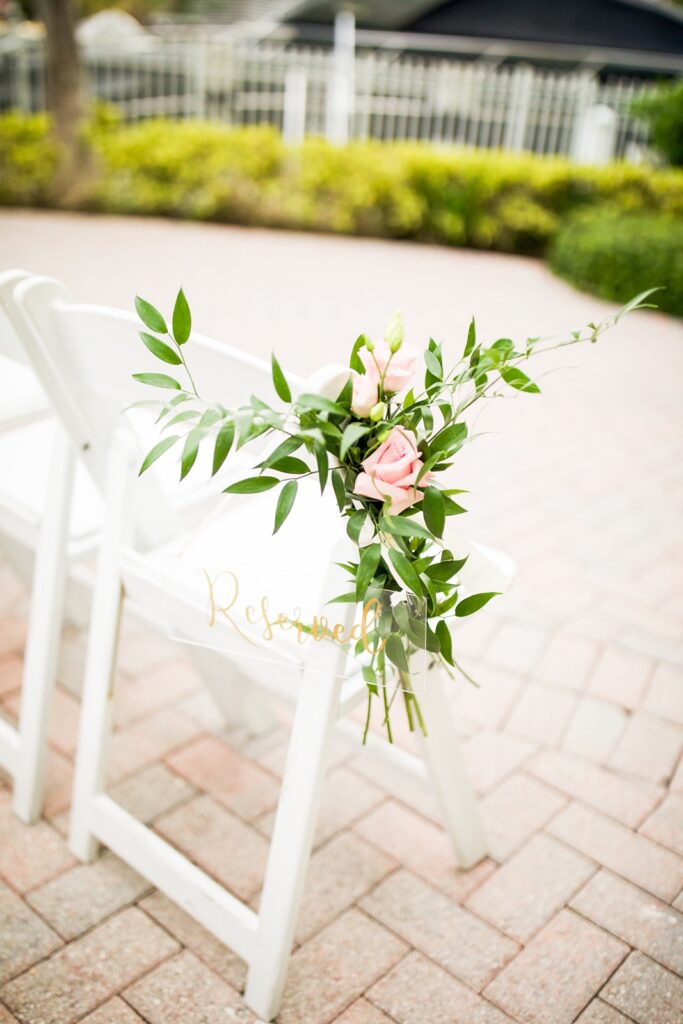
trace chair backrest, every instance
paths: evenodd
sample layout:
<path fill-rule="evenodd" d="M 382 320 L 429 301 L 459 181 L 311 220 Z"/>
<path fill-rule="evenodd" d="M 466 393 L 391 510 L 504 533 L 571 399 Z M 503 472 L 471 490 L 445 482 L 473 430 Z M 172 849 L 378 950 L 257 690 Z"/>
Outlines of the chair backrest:
<path fill-rule="evenodd" d="M 13 293 L 17 311 L 17 332 L 28 359 L 99 489 L 104 489 L 108 449 L 115 430 L 125 423 L 132 428 L 142 414 L 121 415 L 128 406 L 141 400 L 159 397 L 159 392 L 132 379 L 132 372 L 168 372 L 182 380 L 184 367 L 166 367 L 147 351 L 137 335 L 142 325 L 133 314 L 104 307 L 70 302 L 64 287 L 55 280 L 33 276 L 18 282 Z M 268 396 L 273 388 L 268 364 L 248 354 L 194 333 L 185 349 L 198 390 L 204 399 L 230 407 L 243 404 L 253 392 Z M 169 502 L 161 500 L 161 486 L 152 469 L 143 479 L 147 488 L 145 503 L 154 505 L 166 515 Z M 295 391 L 300 387 L 299 379 L 289 376 Z M 146 509 L 154 519 L 155 509 Z M 144 418 L 151 424 L 152 414 Z M 159 436 L 155 430 L 152 444 Z"/>

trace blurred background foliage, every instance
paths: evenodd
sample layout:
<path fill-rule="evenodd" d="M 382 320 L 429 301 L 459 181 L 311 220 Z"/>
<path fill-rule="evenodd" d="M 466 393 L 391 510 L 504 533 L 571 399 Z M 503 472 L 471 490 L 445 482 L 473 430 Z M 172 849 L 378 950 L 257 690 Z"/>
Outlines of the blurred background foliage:
<path fill-rule="evenodd" d="M 651 143 L 664 159 L 676 166 L 683 166 L 683 79 L 670 83 L 661 83 L 653 95 L 641 98 L 633 104 L 633 113 L 640 117 L 648 123 L 651 135 Z"/>
<path fill-rule="evenodd" d="M 74 206 L 96 211 L 165 216 L 414 240 L 538 256 L 550 255 L 552 267 L 574 283 L 617 301 L 648 285 L 669 282 L 659 301 L 660 307 L 682 315 L 683 170 L 614 163 L 604 167 L 579 167 L 564 159 L 469 150 L 446 150 L 408 143 L 357 142 L 340 147 L 314 137 L 295 147 L 286 146 L 276 129 L 260 127 L 231 129 L 215 123 L 152 120 L 126 126 L 110 108 L 100 108 L 83 131 L 94 171 Z M 6 205 L 63 206 L 52 177 L 60 146 L 50 133 L 48 117 L 11 114 L 0 118 L 0 203 Z"/>
<path fill-rule="evenodd" d="M 625 213 L 616 208 L 605 206 L 583 211 L 570 219 L 555 236 L 549 248 L 549 262 L 554 271 L 578 287 L 608 299 L 627 302 L 627 297 L 642 288 L 660 286 L 663 290 L 652 298 L 659 307 L 683 317 L 683 219 L 674 219 L 661 214 Z"/>

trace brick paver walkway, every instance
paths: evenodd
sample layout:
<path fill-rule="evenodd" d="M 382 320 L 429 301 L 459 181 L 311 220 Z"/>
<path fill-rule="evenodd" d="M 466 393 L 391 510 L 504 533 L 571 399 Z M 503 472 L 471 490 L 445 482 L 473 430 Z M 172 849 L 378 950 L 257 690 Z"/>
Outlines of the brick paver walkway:
<path fill-rule="evenodd" d="M 340 746 L 331 771 L 280 1021 L 284 1024 L 510 1024 L 675 1024 L 683 1019 L 683 408 L 683 332 L 679 322 L 641 313 L 596 347 L 573 351 L 548 365 L 578 367 L 545 379 L 545 398 L 525 396 L 490 408 L 477 427 L 496 432 L 462 453 L 460 485 L 471 489 L 468 531 L 509 551 L 519 562 L 519 580 L 508 596 L 462 628 L 461 658 L 482 685 L 453 684 L 454 709 L 489 834 L 490 858 L 470 872 L 457 871 L 432 801 L 363 751 Z M 472 310 L 488 337 L 573 328 L 609 308 L 568 289 L 533 261 L 425 248 L 153 222 L 16 213 L 0 215 L 0 263 L 62 275 L 81 297 L 125 305 L 135 288 L 157 300 L 183 280 L 202 329 L 265 354 L 275 345 L 285 363 L 302 372 L 343 353 L 350 337 L 365 327 L 377 332 L 395 305 L 404 309 L 410 330 L 460 341 Z M 75 863 L 64 844 L 83 652 L 83 634 L 71 629 L 64 638 L 51 741 L 45 820 L 29 830 L 11 817 L 8 787 L 0 785 L 0 1023 L 47 1024 L 201 1024 L 254 1018 L 240 1003 L 244 964 L 108 852 L 88 867 Z M 257 900 L 287 736 L 284 726 L 257 741 L 224 730 L 182 649 L 127 622 L 118 682 L 108 786 L 115 797 L 245 900 Z M 0 690 L 3 711 L 11 717 L 17 708 L 27 592 L 7 567 L 0 577 Z"/>

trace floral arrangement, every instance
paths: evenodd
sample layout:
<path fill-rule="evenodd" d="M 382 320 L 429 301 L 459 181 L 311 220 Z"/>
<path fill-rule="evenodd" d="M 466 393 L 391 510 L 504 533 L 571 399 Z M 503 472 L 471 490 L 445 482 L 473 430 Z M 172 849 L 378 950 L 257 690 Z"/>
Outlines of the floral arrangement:
<path fill-rule="evenodd" d="M 349 536 L 358 547 L 358 558 L 343 565 L 349 576 L 349 590 L 335 598 L 336 602 L 375 603 L 378 609 L 371 626 L 372 653 L 360 640 L 356 646 L 368 692 L 367 732 L 374 698 L 381 700 L 387 736 L 392 741 L 390 709 L 400 691 L 411 730 L 424 725 L 411 678 L 411 661 L 418 650 L 449 671 L 463 671 L 455 658 L 449 621 L 476 613 L 497 595 L 491 592 L 462 595 L 459 575 L 466 560 L 455 558 L 444 538 L 448 518 L 466 512 L 458 499 L 463 492 L 443 485 L 440 475 L 451 467 L 459 451 L 471 440 L 466 417 L 475 404 L 509 391 L 537 394 L 540 386 L 521 368 L 536 354 L 597 339 L 631 310 L 645 307 L 654 288 L 637 296 L 615 314 L 559 341 L 530 336 L 521 346 L 507 338 L 481 343 L 472 318 L 461 356 L 448 367 L 442 345 L 431 338 L 423 351 L 405 338 L 402 318 L 397 312 L 390 320 L 382 340 L 374 342 L 364 333 L 354 343 L 348 365 L 319 373 L 316 388 L 295 396 L 276 357 L 272 355 L 272 379 L 280 407 L 255 396 L 235 410 L 205 403 L 197 390 L 184 353 L 191 334 L 191 312 L 182 288 L 177 295 L 170 326 L 156 308 L 138 296 L 135 307 L 145 329 L 139 333 L 144 344 L 161 362 L 182 368 L 185 384 L 166 373 L 137 373 L 135 380 L 173 394 L 159 402 L 158 422 L 166 434 L 145 457 L 140 474 L 171 449 L 181 445 L 180 480 L 191 471 L 202 443 L 213 444 L 213 475 L 219 471 L 231 451 L 264 434 L 283 438 L 254 469 L 254 474 L 225 488 L 227 493 L 252 494 L 275 490 L 274 533 L 280 529 L 295 505 L 300 480 L 317 475 L 321 492 L 331 485 Z"/>

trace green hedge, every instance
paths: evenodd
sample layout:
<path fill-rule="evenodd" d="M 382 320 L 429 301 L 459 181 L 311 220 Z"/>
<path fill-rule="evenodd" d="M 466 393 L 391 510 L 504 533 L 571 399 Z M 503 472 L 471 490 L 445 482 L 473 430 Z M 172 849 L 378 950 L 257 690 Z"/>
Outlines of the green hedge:
<path fill-rule="evenodd" d="M 683 171 L 658 171 L 621 164 L 596 169 L 577 167 L 564 160 L 478 151 L 443 149 L 416 144 L 354 143 L 338 149 L 319 139 L 308 139 L 301 148 L 287 148 L 274 130 L 258 127 L 234 130 L 215 124 L 156 120 L 125 127 L 110 116 L 99 117 L 86 134 L 95 158 L 86 188 L 79 191 L 80 205 L 97 211 L 147 214 L 419 240 L 511 252 L 542 254 L 566 217 L 577 210 L 607 201 L 627 211 L 659 211 L 683 216 Z M 4 204 L 61 205 L 51 186 L 56 156 L 44 117 L 21 118 L 13 114 L 0 118 L 0 167 L 4 172 L 0 200 Z"/>
<path fill-rule="evenodd" d="M 34 206 L 49 205 L 51 200 L 51 188 L 58 161 L 58 148 L 49 136 L 49 120 L 43 115 L 28 117 L 15 113 L 0 116 L 0 205 L 30 205 Z"/>
<path fill-rule="evenodd" d="M 636 213 L 624 214 L 609 208 L 585 212 L 574 217 L 560 231 L 549 249 L 549 262 L 554 271 L 577 286 L 607 299 L 624 302 L 634 294 L 649 287 L 662 286 L 663 290 L 652 298 L 660 309 L 683 317 L 683 219 L 673 219 L 665 216 Z"/>
<path fill-rule="evenodd" d="M 443 149 L 416 144 L 356 143 L 336 148 L 319 139 L 308 139 L 301 147 L 288 148 L 274 129 L 258 127 L 233 130 L 216 124 L 156 120 L 125 126 L 110 109 L 99 110 L 86 130 L 84 141 L 91 151 L 86 178 L 77 193 L 79 207 L 97 211 L 155 215 L 425 241 L 541 256 L 552 246 L 551 266 L 574 283 L 619 301 L 652 284 L 670 283 L 661 305 L 680 314 L 682 298 L 674 276 L 681 271 L 681 225 L 683 221 L 683 171 L 650 169 L 618 163 L 602 168 L 577 167 L 566 160 L 483 151 Z M 45 116 L 0 116 L 0 205 L 63 205 L 53 186 L 59 157 Z"/>

